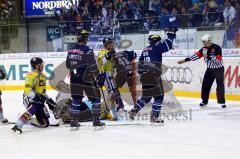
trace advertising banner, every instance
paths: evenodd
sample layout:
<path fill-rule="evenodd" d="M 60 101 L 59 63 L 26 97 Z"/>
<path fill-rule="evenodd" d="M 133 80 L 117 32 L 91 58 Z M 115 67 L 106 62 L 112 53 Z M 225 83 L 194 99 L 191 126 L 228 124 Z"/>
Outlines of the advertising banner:
<path fill-rule="evenodd" d="M 79 4 L 79 0 L 25 0 L 25 15 L 28 16 L 34 17 L 35 16 L 50 16 L 54 15 L 54 11 L 56 11 L 60 9 L 61 8 L 65 8 L 69 9 L 72 5 L 72 4 L 77 5 Z"/>

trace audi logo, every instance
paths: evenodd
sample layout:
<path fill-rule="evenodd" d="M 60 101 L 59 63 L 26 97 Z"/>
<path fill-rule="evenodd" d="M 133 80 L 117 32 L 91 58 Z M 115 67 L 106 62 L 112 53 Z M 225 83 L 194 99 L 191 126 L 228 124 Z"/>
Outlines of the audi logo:
<path fill-rule="evenodd" d="M 183 83 L 190 84 L 192 81 L 193 75 L 192 70 L 188 67 L 167 67 L 167 70 L 165 74 L 164 75 L 166 81 L 176 83 Z"/>

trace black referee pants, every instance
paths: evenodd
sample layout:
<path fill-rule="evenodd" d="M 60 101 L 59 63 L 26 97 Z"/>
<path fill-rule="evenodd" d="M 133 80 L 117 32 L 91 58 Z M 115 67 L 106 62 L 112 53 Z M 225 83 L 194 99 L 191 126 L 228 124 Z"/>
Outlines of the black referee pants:
<path fill-rule="evenodd" d="M 205 73 L 203 81 L 202 86 L 201 96 L 203 103 L 207 104 L 209 99 L 209 94 L 213 83 L 216 78 L 217 89 L 216 90 L 217 97 L 217 101 L 220 105 L 221 104 L 225 103 L 225 96 L 224 79 L 224 67 L 220 67 L 222 68 L 216 68 L 210 69 L 208 68 Z"/>

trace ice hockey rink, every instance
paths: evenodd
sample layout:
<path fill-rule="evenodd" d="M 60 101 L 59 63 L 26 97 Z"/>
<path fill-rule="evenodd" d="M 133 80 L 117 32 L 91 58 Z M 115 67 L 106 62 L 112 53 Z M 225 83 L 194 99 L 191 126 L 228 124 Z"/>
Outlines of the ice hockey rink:
<path fill-rule="evenodd" d="M 10 130 L 13 125 L 0 125 L 0 159 L 41 159 L 56 158 L 61 159 L 72 158 L 95 159 L 121 159 L 126 158 L 133 159 L 170 158 L 199 159 L 197 158 L 206 159 L 214 158 L 223 159 L 238 158 L 240 151 L 240 101 L 227 101 L 227 109 L 222 109 L 216 104 L 216 100 L 211 100 L 208 106 L 205 109 L 197 107 L 201 99 L 187 98 L 178 98 L 186 112 L 185 117 L 172 118 L 171 116 L 165 119 L 165 126 L 151 126 L 147 120 L 141 120 L 132 122 L 126 121 L 120 121 L 117 126 L 115 122 L 107 122 L 108 125 L 114 125 L 116 126 L 106 126 L 104 130 L 94 131 L 90 123 L 82 123 L 82 127 L 77 131 L 69 131 L 68 125 L 62 125 L 59 127 L 51 127 L 43 129 L 29 126 L 24 126 L 22 135 L 12 134 Z M 2 96 L 5 115 L 11 122 L 15 122 L 20 113 L 24 112 L 24 107 L 22 104 L 22 92 L 10 91 L 5 91 Z M 51 91 L 49 96 L 54 97 L 56 93 Z M 131 123 L 131 125 L 121 125 L 121 123 Z"/>

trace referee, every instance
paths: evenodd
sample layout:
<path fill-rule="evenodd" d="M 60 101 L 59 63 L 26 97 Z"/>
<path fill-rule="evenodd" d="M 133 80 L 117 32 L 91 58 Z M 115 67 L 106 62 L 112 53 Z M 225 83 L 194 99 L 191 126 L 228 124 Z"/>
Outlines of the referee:
<path fill-rule="evenodd" d="M 180 64 L 191 61 L 195 61 L 201 58 L 202 57 L 204 57 L 204 61 L 205 61 L 207 65 L 207 69 L 205 73 L 202 85 L 201 95 L 202 101 L 200 104 L 201 107 L 206 106 L 208 103 L 210 90 L 213 83 L 216 78 L 217 87 L 216 91 L 217 95 L 217 100 L 219 104 L 221 104 L 221 108 L 226 108 L 225 99 L 224 77 L 224 67 L 222 57 L 222 50 L 220 46 L 216 44 L 212 43 L 211 35 L 209 34 L 205 34 L 201 39 L 203 46 L 200 50 L 196 52 L 192 55 L 188 57 L 183 60 L 178 61 L 178 64 Z"/>

